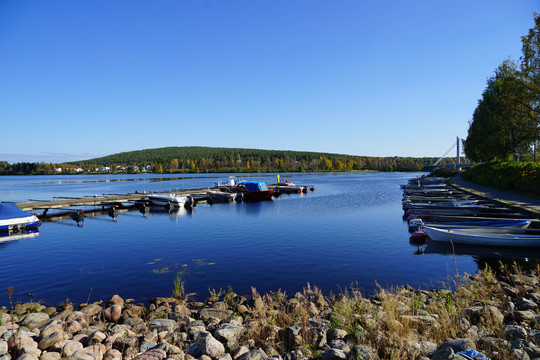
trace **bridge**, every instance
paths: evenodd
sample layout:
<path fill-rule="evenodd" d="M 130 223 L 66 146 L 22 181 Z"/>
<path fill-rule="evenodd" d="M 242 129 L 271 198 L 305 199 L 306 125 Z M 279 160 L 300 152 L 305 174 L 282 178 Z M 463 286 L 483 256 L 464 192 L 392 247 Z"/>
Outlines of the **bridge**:
<path fill-rule="evenodd" d="M 432 165 L 427 165 L 423 168 L 426 170 L 432 170 L 436 168 L 450 168 L 454 167 L 456 171 L 460 170 L 462 168 L 471 167 L 475 165 L 474 163 L 462 163 L 461 160 L 462 156 L 460 152 L 460 140 L 458 136 L 456 142 Z M 456 156 L 454 164 L 439 164 L 455 147 L 456 149 Z"/>

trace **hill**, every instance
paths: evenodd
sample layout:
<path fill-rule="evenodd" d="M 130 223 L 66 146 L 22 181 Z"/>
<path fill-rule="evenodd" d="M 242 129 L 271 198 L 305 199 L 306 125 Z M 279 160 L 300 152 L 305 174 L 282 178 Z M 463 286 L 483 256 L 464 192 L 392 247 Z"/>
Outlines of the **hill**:
<path fill-rule="evenodd" d="M 103 166 L 109 166 L 111 171 L 127 166 L 129 170 L 146 167 L 150 165 L 153 172 L 262 172 L 285 171 L 349 171 L 353 170 L 406 171 L 417 171 L 422 169 L 426 163 L 433 163 L 433 158 L 368 157 L 364 157 L 342 154 L 280 150 L 271 150 L 236 148 L 204 147 L 190 146 L 192 147 L 169 147 L 139 150 L 114 154 L 98 158 L 68 163 L 85 168 Z"/>

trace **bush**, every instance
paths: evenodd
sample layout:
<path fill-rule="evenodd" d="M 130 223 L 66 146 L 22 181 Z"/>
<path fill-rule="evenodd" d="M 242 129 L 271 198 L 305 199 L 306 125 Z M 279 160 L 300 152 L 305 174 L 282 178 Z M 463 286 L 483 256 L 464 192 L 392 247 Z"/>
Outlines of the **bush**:
<path fill-rule="evenodd" d="M 470 181 L 483 185 L 490 186 L 501 189 L 515 191 L 540 196 L 540 163 L 536 162 L 501 162 L 499 163 L 493 162 L 476 165 L 463 173 L 463 178 Z"/>

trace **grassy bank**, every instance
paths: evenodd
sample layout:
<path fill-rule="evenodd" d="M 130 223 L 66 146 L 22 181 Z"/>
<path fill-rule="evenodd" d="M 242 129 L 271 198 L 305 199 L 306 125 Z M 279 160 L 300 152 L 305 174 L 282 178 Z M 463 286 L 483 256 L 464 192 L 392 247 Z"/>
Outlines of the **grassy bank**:
<path fill-rule="evenodd" d="M 489 186 L 501 189 L 519 192 L 536 196 L 540 196 L 540 163 L 536 162 L 496 162 L 480 164 L 466 170 L 463 174 L 463 178 L 478 184 Z"/>

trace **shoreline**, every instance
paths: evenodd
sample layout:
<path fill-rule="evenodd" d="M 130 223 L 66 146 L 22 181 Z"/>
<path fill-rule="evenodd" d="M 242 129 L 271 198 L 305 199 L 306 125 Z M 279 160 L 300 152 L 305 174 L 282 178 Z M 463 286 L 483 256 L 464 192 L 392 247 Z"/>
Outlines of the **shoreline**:
<path fill-rule="evenodd" d="M 503 266 L 502 275 L 496 275 L 488 269 L 456 279 L 456 289 L 417 290 L 407 286 L 391 289 L 380 289 L 372 298 L 364 298 L 360 290 L 350 289 L 330 297 L 324 296 L 320 290 L 308 285 L 288 299 L 283 291 L 259 295 L 254 288 L 249 298 L 232 292 L 213 292 L 205 302 L 189 302 L 180 284 L 175 297 L 160 297 L 152 299 L 147 307 L 114 294 L 109 300 L 74 306 L 70 303 L 55 307 L 32 302 L 0 307 L 0 359 L 100 359 L 249 360 L 272 358 L 276 360 L 316 359 L 333 360 L 356 359 L 462 359 L 457 355 L 460 351 L 475 350 L 492 359 L 526 359 L 540 356 L 540 336 L 538 308 L 540 304 L 540 269 L 524 272 L 517 267 Z"/>

